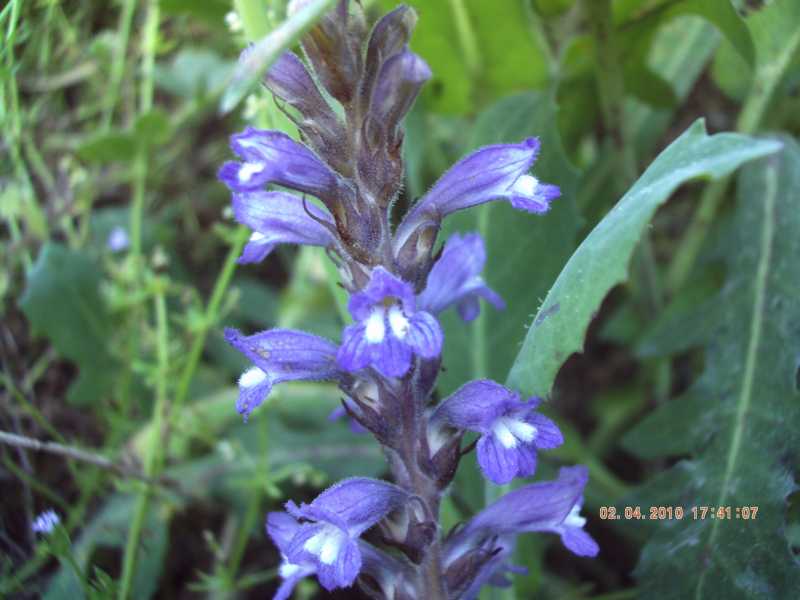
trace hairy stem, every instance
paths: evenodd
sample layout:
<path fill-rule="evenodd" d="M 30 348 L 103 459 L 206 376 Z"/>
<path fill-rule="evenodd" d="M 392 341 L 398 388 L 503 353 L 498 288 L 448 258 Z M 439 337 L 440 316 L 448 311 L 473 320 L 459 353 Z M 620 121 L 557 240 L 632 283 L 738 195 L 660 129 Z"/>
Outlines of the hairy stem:
<path fill-rule="evenodd" d="M 409 491 L 420 498 L 427 508 L 428 516 L 438 524 L 439 518 L 440 493 L 435 484 L 420 468 L 421 439 L 427 429 L 426 419 L 418 404 L 418 400 L 410 384 L 406 384 L 402 401 L 403 441 L 400 451 L 401 459 L 407 475 Z M 428 600 L 446 600 L 448 596 L 446 590 L 442 565 L 440 537 L 437 531 L 420 567 L 420 573 L 423 585 L 424 597 Z M 401 481 L 406 478 L 395 474 L 395 479 Z M 406 381 L 411 382 L 412 376 Z"/>

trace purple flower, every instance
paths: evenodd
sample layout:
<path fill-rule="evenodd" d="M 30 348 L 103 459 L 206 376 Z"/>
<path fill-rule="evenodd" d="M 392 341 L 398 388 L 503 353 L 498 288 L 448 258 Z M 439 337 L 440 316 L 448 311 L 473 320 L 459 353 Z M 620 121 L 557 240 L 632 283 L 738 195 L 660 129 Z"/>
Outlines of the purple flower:
<path fill-rule="evenodd" d="M 32 531 L 36 533 L 50 534 L 60 522 L 60 518 L 54 510 L 48 509 L 37 516 L 31 526 Z"/>
<path fill-rule="evenodd" d="M 536 412 L 540 399 L 533 397 L 526 402 L 522 402 L 518 394 L 501 385 L 489 380 L 478 380 L 465 384 L 438 406 L 431 417 L 431 422 L 434 427 L 444 424 L 463 430 L 475 431 L 481 435 L 477 445 L 477 460 L 485 476 L 496 484 L 506 484 L 516 477 L 526 477 L 534 474 L 537 462 L 537 450 L 551 449 L 563 444 L 563 437 L 556 425 L 548 418 Z"/>
<path fill-rule="evenodd" d="M 410 367 L 413 353 L 425 358 L 437 357 L 441 351 L 443 335 L 437 320 L 428 312 L 416 310 L 416 302 L 412 287 L 380 266 L 373 270 L 368 284 L 363 290 L 352 295 L 348 307 L 355 323 L 345 328 L 337 357 L 339 365 L 347 371 L 354 372 L 370 365 L 386 377 L 399 377 L 405 374 Z"/>
<path fill-rule="evenodd" d="M 274 385 L 283 381 L 336 379 L 340 375 L 335 363 L 337 345 L 325 339 L 302 331 L 282 329 L 274 329 L 247 336 L 234 329 L 229 328 L 224 331 L 226 340 L 255 364 L 241 374 L 238 382 L 240 394 L 237 403 L 237 409 L 246 419 L 255 408 L 259 406 Z"/>
<path fill-rule="evenodd" d="M 298 579 L 315 571 L 322 586 L 329 590 L 352 585 L 361 570 L 363 561 L 362 552 L 358 542 L 360 535 L 391 512 L 403 506 L 408 498 L 407 493 L 397 486 L 382 481 L 366 478 L 352 478 L 341 481 L 322 493 L 311 503 L 298 506 L 291 501 L 286 504 L 287 513 L 270 513 L 266 528 L 285 558 L 282 569 L 285 580 L 283 585 L 289 588 L 286 597 Z"/>
<path fill-rule="evenodd" d="M 279 243 L 288 243 L 321 246 L 331 246 L 335 241 L 333 220 L 330 214 L 299 197 L 283 192 L 268 192 L 260 190 L 233 194 L 233 210 L 237 221 L 254 230 L 238 261 L 240 263 L 250 263 L 262 261 Z"/>
<path fill-rule="evenodd" d="M 126 250 L 130 245 L 130 240 L 127 232 L 125 228 L 121 226 L 115 226 L 111 231 L 107 239 L 106 244 L 107 247 L 111 252 L 116 253 Z"/>
<path fill-rule="evenodd" d="M 596 556 L 600 549 L 593 538 L 583 530 L 586 520 L 580 513 L 583 501 L 583 491 L 588 480 L 588 469 L 583 465 L 561 468 L 557 480 L 526 485 L 508 493 L 476 515 L 449 543 L 447 552 L 451 555 L 458 555 L 476 541 L 488 537 L 513 535 L 525 532 L 549 532 L 558 534 L 567 548 L 579 556 Z"/>
<path fill-rule="evenodd" d="M 540 183 L 535 177 L 527 174 L 538 154 L 540 143 L 537 138 L 529 138 L 520 143 L 492 145 L 481 148 L 461 160 L 448 170 L 416 204 L 399 225 L 395 238 L 395 249 L 398 253 L 418 228 L 438 227 L 442 219 L 453 212 L 500 198 L 508 199 L 514 208 L 534 213 L 542 213 L 548 210 L 550 201 L 559 196 L 560 192 L 557 186 Z"/>
<path fill-rule="evenodd" d="M 246 192 L 260 189 L 268 183 L 277 184 L 318 197 L 327 205 L 340 201 L 342 196 L 347 197 L 351 192 L 347 184 L 307 147 L 293 140 L 286 134 L 276 131 L 267 131 L 248 127 L 242 133 L 233 135 L 231 139 L 231 147 L 245 162 L 227 162 L 220 168 L 219 177 L 233 192 Z"/>
<path fill-rule="evenodd" d="M 460 234 L 456 233 L 449 238 L 440 257 L 430 271 L 425 288 L 418 298 L 418 303 L 421 308 L 433 314 L 437 314 L 455 304 L 462 319 L 471 322 L 480 312 L 479 298 L 483 298 L 502 311 L 506 304 L 495 291 L 488 287 L 480 275 L 486 261 L 486 254 L 482 238 L 476 233 Z"/>

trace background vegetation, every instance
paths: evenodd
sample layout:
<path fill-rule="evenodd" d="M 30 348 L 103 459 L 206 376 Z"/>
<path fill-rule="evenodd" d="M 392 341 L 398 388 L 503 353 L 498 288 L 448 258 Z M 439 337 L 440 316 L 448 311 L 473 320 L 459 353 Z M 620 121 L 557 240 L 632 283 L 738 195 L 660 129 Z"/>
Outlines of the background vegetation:
<path fill-rule="evenodd" d="M 800 503 L 794 494 L 800 443 L 799 351 L 800 149 L 793 137 L 800 127 L 800 2 L 780 0 L 410 0 L 421 17 L 412 44 L 435 74 L 407 122 L 405 203 L 419 197 L 452 161 L 476 146 L 538 134 L 544 144 L 535 175 L 562 188 L 563 196 L 544 219 L 490 204 L 457 217 L 452 228 L 481 231 L 488 244 L 487 282 L 507 300 L 506 312 L 485 309 L 470 326 L 447 318 L 442 395 L 467 379 L 486 376 L 550 398 L 547 408 L 565 432 L 565 446 L 542 457 L 545 476 L 566 462 L 588 464 L 591 474 L 585 511 L 602 551 L 598 560 L 575 559 L 549 537 L 526 536 L 517 555 L 531 573 L 496 598 L 791 598 L 799 587 Z M 274 325 L 300 327 L 338 339 L 342 299 L 319 250 L 282 248 L 260 266 L 234 267 L 248 233 L 234 224 L 216 170 L 229 155 L 227 137 L 247 123 L 292 130 L 270 97 L 234 68 L 239 51 L 285 21 L 283 0 L 134 0 L 104 1 L 10 0 L 0 10 L 2 49 L 0 200 L 1 402 L 0 489 L 0 596 L 62 598 L 266 597 L 275 586 L 278 555 L 263 533 L 263 515 L 287 498 L 310 498 L 329 482 L 351 474 L 381 476 L 385 467 L 377 444 L 326 418 L 340 400 L 332 384 L 281 386 L 246 425 L 235 411 L 235 379 L 245 364 L 220 336 L 223 324 L 254 331 Z M 757 521 L 602 521 L 600 507 L 641 506 L 760 506 Z M 445 505 L 445 523 L 452 526 L 499 493 L 478 477 L 470 458 Z M 29 527 L 36 514 L 52 506 L 64 525 L 51 537 L 35 536 Z M 364 1 L 372 16 L 394 7 L 393 1 Z M 763 138 L 706 136 L 700 116 L 709 132 L 734 131 Z M 128 237 L 125 249 L 109 247 L 111 232 Z M 322 597 L 310 580 L 299 589 L 301 597 Z M 294 39 L 307 23 L 288 23 Z"/>

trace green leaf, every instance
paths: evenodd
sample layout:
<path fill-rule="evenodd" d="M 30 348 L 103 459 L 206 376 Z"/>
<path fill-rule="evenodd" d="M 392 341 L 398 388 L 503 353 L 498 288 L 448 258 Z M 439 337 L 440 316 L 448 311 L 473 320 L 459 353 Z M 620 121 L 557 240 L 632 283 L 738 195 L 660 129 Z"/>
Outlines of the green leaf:
<path fill-rule="evenodd" d="M 212 93 L 221 88 L 231 75 L 234 63 L 223 59 L 216 53 L 208 49 L 188 47 L 179 51 L 169 63 L 155 65 L 154 78 L 159 88 L 174 95 L 180 96 L 187 99 L 192 99 Z"/>
<path fill-rule="evenodd" d="M 233 110 L 239 103 L 255 86 L 272 63 L 277 59 L 279 55 L 298 41 L 315 23 L 320 18 L 333 6 L 335 0 L 311 0 L 293 15 L 252 47 L 244 60 L 240 60 L 237 64 L 228 86 L 223 95 L 220 104 L 220 113 L 227 113 Z"/>
<path fill-rule="evenodd" d="M 138 147 L 136 135 L 128 131 L 111 131 L 92 135 L 80 142 L 76 150 L 78 156 L 89 163 L 103 164 L 115 161 L 130 162 L 135 158 Z"/>
<path fill-rule="evenodd" d="M 731 172 L 743 163 L 776 151 L 780 147 L 775 141 L 758 141 L 739 134 L 706 135 L 704 121 L 699 120 L 665 150 L 657 158 L 631 189 L 585 239 L 564 268 L 533 319 L 522 347 L 511 370 L 510 383 L 526 393 L 543 396 L 549 394 L 559 368 L 572 353 L 581 351 L 586 331 L 601 302 L 611 288 L 627 279 L 628 267 L 637 242 L 658 207 L 683 183 L 702 176 L 718 178 Z"/>
<path fill-rule="evenodd" d="M 134 134 L 139 144 L 152 147 L 161 145 L 169 141 L 172 135 L 172 127 L 169 118 L 163 110 L 156 108 L 146 113 L 138 115 L 134 124 Z"/>
<path fill-rule="evenodd" d="M 530 15 L 523 3 L 516 0 L 496 0 L 490 3 L 483 0 L 410 0 L 409 4 L 418 11 L 419 21 L 411 41 L 411 48 L 428 62 L 433 72 L 433 78 L 424 88 L 423 93 L 428 107 L 435 113 L 463 114 L 511 93 L 544 86 L 548 79 L 548 65 L 531 32 Z M 388 11 L 397 4 L 392 0 L 385 0 L 381 6 Z"/>
<path fill-rule="evenodd" d="M 47 337 L 59 354 L 75 363 L 79 370 L 77 380 L 72 384 L 67 397 L 70 402 L 85 404 L 101 400 L 111 387 L 118 367 L 107 351 L 107 345 L 112 329 L 109 315 L 100 294 L 100 271 L 95 263 L 79 252 L 71 250 L 57 243 L 47 243 L 42 249 L 28 277 L 25 290 L 19 304 L 30 323 L 34 334 Z"/>
<path fill-rule="evenodd" d="M 681 521 L 658 522 L 636 570 L 643 597 L 665 598 L 728 599 L 791 598 L 800 587 L 800 570 L 787 538 L 787 498 L 796 488 L 789 460 L 800 453 L 800 393 L 797 382 L 797 340 L 800 329 L 800 261 L 800 206 L 796 192 L 800 187 L 800 145 L 787 139 L 783 153 L 744 168 L 740 176 L 736 213 L 725 245 L 727 278 L 714 303 L 699 310 L 713 326 L 706 337 L 706 369 L 684 399 L 669 402 L 627 437 L 626 447 L 647 458 L 680 452 L 691 456 L 655 478 L 639 492 L 641 498 L 659 504 L 680 504 L 687 507 L 687 517 Z M 732 507 L 732 520 L 693 521 L 688 509 L 698 505 Z M 735 507 L 758 506 L 757 519 L 752 522 L 736 518 Z"/>

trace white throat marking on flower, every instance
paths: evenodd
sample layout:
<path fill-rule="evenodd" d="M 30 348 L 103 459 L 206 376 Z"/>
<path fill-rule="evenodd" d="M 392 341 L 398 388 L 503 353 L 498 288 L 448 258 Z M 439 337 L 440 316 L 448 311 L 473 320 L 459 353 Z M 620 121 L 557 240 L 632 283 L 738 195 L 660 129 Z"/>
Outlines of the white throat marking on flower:
<path fill-rule="evenodd" d="M 580 506 L 577 504 L 572 507 L 572 508 L 567 516 L 564 520 L 563 525 L 567 527 L 573 527 L 582 528 L 586 522 L 586 518 L 580 516 Z"/>
<path fill-rule="evenodd" d="M 267 373 L 258 367 L 254 366 L 243 372 L 239 378 L 238 382 L 240 386 L 248 389 L 259 385 L 267 379 Z"/>
<path fill-rule="evenodd" d="M 256 232 L 253 232 L 249 239 L 250 242 L 255 242 L 257 243 L 265 239 L 266 237 L 265 235 L 259 232 L 255 231 Z"/>
<path fill-rule="evenodd" d="M 398 339 L 402 340 L 406 335 L 410 325 L 409 321 L 402 311 L 399 306 L 395 305 L 389 309 L 388 316 L 389 322 L 392 332 Z"/>
<path fill-rule="evenodd" d="M 513 191 L 525 196 L 533 196 L 536 192 L 539 183 L 537 179 L 530 175 L 521 175 L 512 188 Z"/>
<path fill-rule="evenodd" d="M 329 565 L 335 562 L 346 537 L 343 531 L 333 525 L 324 525 L 320 531 L 306 541 L 303 547 L 305 550 L 319 557 L 320 561 L 324 564 Z"/>
<path fill-rule="evenodd" d="M 385 335 L 385 313 L 384 309 L 380 307 L 376 307 L 366 319 L 365 334 L 366 341 L 371 344 L 375 344 L 383 342 Z"/>
<path fill-rule="evenodd" d="M 259 163 L 245 162 L 240 168 L 238 173 L 238 177 L 239 181 L 245 183 L 249 181 L 252 177 L 254 175 L 262 171 L 264 167 L 263 163 Z"/>
<path fill-rule="evenodd" d="M 515 448 L 519 442 L 528 443 L 534 440 L 538 432 L 536 427 L 521 420 L 506 416 L 496 419 L 492 426 L 492 433 L 500 442 L 503 447 L 507 449 Z"/>

